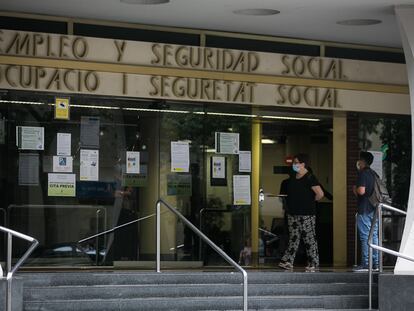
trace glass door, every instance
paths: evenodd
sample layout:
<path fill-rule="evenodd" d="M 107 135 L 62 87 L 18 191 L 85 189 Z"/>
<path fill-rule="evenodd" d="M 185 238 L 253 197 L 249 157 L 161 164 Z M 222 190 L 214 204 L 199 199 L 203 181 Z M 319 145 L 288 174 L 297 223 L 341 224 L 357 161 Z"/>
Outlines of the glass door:
<path fill-rule="evenodd" d="M 262 129 L 262 159 L 261 184 L 264 199 L 260 204 L 260 213 L 259 260 L 260 264 L 274 266 L 282 257 L 287 247 L 289 237 L 285 210 L 286 208 L 285 186 L 293 172 L 291 166 L 294 155 L 300 153 L 308 154 L 310 158 L 310 167 L 312 172 L 317 178 L 325 191 L 325 198 L 317 204 L 316 227 L 320 258 L 321 264 L 332 265 L 332 195 L 332 146 L 332 117 L 327 114 L 309 114 L 304 111 L 288 111 L 276 112 L 268 111 L 261 113 L 269 118 L 263 118 Z M 306 255 L 303 247 L 300 247 L 296 257 L 296 262 L 300 265 L 306 265 Z"/>

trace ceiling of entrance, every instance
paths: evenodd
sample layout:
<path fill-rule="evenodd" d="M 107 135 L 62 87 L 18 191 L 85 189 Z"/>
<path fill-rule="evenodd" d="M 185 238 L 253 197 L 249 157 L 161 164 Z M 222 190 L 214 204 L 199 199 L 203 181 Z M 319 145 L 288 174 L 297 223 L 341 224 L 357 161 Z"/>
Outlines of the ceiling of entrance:
<path fill-rule="evenodd" d="M 130 4 L 114 0 L 0 0 L 0 10 L 85 18 L 111 20 L 144 24 L 172 26 L 268 35 L 329 41 L 396 47 L 400 47 L 401 43 L 395 16 L 392 9 L 396 5 L 414 5 L 414 0 L 266 0 L 170 0 L 168 4 L 148 5 Z M 281 14 L 265 16 L 254 16 L 236 15 L 232 11 L 253 8 L 278 10 Z M 337 22 L 352 19 L 370 19 L 381 20 L 380 24 L 361 26 L 338 25 Z"/>

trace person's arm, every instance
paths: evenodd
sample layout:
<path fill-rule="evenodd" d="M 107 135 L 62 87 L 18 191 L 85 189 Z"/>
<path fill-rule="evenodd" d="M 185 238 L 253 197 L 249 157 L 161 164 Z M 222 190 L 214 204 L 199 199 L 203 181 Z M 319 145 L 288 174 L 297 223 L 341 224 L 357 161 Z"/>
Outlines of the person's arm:
<path fill-rule="evenodd" d="M 357 183 L 354 189 L 354 194 L 357 196 L 363 196 L 366 192 L 366 186 L 367 180 L 366 176 L 367 172 L 365 171 L 359 173 Z"/>
<path fill-rule="evenodd" d="M 288 179 L 284 179 L 281 183 L 279 193 L 281 195 L 287 195 L 287 190 L 289 179 L 288 177 Z"/>
<path fill-rule="evenodd" d="M 317 186 L 313 186 L 310 188 L 314 191 L 315 195 L 315 200 L 317 201 L 321 200 L 324 196 L 324 193 L 322 189 L 319 185 L 315 185 Z"/>

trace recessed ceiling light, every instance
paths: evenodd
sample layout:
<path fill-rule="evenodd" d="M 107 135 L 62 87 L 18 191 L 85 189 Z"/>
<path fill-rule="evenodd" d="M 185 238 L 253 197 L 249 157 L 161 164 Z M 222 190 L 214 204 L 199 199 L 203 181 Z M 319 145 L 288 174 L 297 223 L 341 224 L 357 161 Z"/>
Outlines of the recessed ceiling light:
<path fill-rule="evenodd" d="M 280 11 L 272 9 L 257 8 L 254 8 L 250 9 L 242 9 L 233 11 L 234 14 L 242 15 L 259 16 L 264 16 L 275 15 L 280 13 Z"/>
<path fill-rule="evenodd" d="M 270 116 L 265 115 L 263 116 L 261 116 L 261 118 L 268 119 L 284 120 L 293 121 L 304 121 L 313 122 L 317 122 L 322 121 L 318 118 L 309 118 L 303 117 L 285 116 L 280 116 L 268 115 Z"/>
<path fill-rule="evenodd" d="M 272 139 L 262 138 L 261 141 L 262 144 L 275 144 L 276 142 L 276 141 Z"/>
<path fill-rule="evenodd" d="M 363 26 L 374 25 L 382 23 L 382 21 L 381 20 L 373 19 L 348 19 L 350 20 L 345 20 L 339 21 L 336 23 L 340 25 L 351 26 Z"/>
<path fill-rule="evenodd" d="M 137 4 L 148 5 L 163 4 L 168 3 L 171 1 L 169 0 L 119 0 L 123 3 L 132 4 Z"/>

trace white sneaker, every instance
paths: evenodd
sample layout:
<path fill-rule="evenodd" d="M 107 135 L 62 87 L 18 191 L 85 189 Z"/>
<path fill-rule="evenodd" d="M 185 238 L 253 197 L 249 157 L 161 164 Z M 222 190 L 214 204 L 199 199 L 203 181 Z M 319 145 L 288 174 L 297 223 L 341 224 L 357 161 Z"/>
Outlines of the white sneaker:
<path fill-rule="evenodd" d="M 293 269 L 293 265 L 289 262 L 285 262 L 281 261 L 278 266 L 281 268 L 288 270 L 292 270 Z"/>
<path fill-rule="evenodd" d="M 315 266 L 308 266 L 305 268 L 305 272 L 315 272 L 317 271 L 317 267 Z"/>

